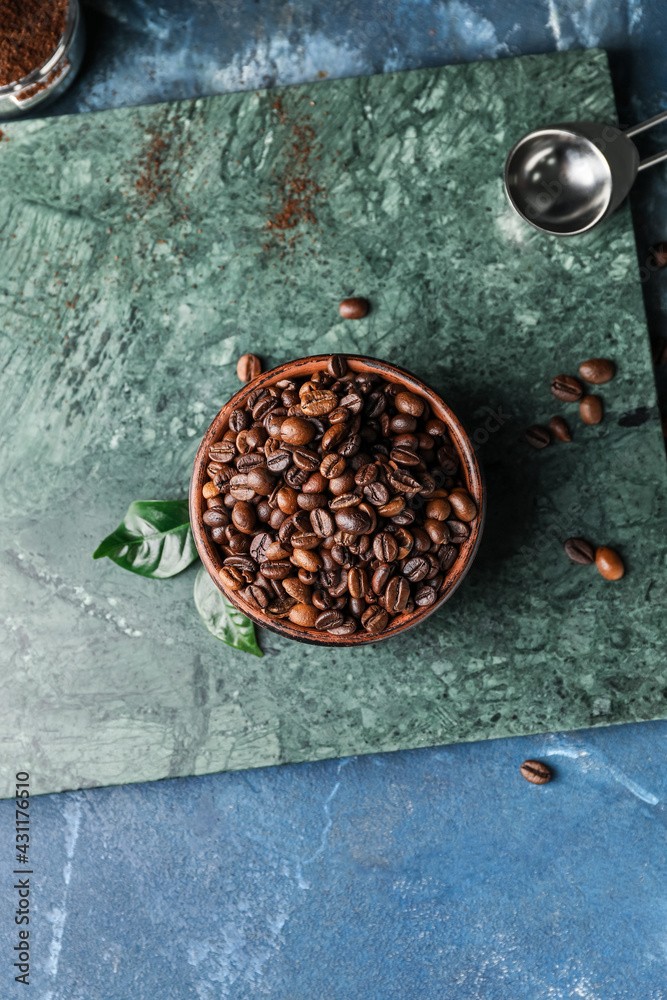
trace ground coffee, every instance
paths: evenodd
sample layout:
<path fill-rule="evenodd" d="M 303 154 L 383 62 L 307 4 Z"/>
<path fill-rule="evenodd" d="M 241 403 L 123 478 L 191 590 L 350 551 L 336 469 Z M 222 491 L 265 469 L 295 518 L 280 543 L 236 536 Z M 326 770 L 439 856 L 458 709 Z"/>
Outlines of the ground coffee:
<path fill-rule="evenodd" d="M 45 63 L 57 48 L 65 28 L 68 4 L 67 0 L 0 0 L 0 86 L 6 86 L 23 78 Z"/>

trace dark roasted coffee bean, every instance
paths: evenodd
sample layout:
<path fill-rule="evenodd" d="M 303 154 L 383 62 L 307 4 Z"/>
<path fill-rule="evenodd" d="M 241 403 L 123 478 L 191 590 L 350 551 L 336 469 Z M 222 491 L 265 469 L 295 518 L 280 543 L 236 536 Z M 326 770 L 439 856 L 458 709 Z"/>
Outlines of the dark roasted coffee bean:
<path fill-rule="evenodd" d="M 567 423 L 561 416 L 553 416 L 549 422 L 549 428 L 553 436 L 562 442 L 572 442 L 572 437 L 571 432 Z"/>
<path fill-rule="evenodd" d="M 320 613 L 315 622 L 315 628 L 319 630 L 326 630 L 340 626 L 344 620 L 343 614 L 339 610 L 330 609 Z"/>
<path fill-rule="evenodd" d="M 349 319 L 360 319 L 365 317 L 369 310 L 369 301 L 361 297 L 355 297 L 342 300 L 339 306 L 339 312 L 342 318 Z"/>
<path fill-rule="evenodd" d="M 273 543 L 273 536 L 267 532 L 260 532 L 254 536 L 250 545 L 250 556 L 258 563 L 263 562 L 267 557 L 267 552 Z"/>
<path fill-rule="evenodd" d="M 414 599 L 415 604 L 419 607 L 429 607 L 437 600 L 437 591 L 432 586 L 424 585 L 415 592 Z"/>
<path fill-rule="evenodd" d="M 612 380 L 615 374 L 615 366 L 613 362 L 609 360 L 600 358 L 594 358 L 582 363 L 579 368 L 579 373 L 584 380 L 592 384 L 604 384 Z"/>
<path fill-rule="evenodd" d="M 415 451 L 405 447 L 396 447 L 390 453 L 390 460 L 403 467 L 409 467 L 419 465 L 420 461 L 420 455 Z"/>
<path fill-rule="evenodd" d="M 327 364 L 327 371 L 333 378 L 340 379 L 346 375 L 348 371 L 348 364 L 344 355 L 331 355 Z"/>
<path fill-rule="evenodd" d="M 265 465 L 249 469 L 247 477 L 247 484 L 258 494 L 265 496 L 269 496 L 273 491 L 276 482 L 275 477 Z"/>
<path fill-rule="evenodd" d="M 310 521 L 314 532 L 322 539 L 334 534 L 335 528 L 334 519 L 327 509 L 322 507 L 311 510 L 310 514 Z"/>
<path fill-rule="evenodd" d="M 559 399 L 566 402 L 575 402 L 579 400 L 583 393 L 583 388 L 580 382 L 571 376 L 565 375 L 559 375 L 551 382 L 551 393 Z"/>
<path fill-rule="evenodd" d="M 374 571 L 372 579 L 372 591 L 379 595 L 383 594 L 388 582 L 391 577 L 393 571 L 393 567 L 389 563 L 381 562 Z"/>
<path fill-rule="evenodd" d="M 314 532 L 306 532 L 304 533 L 294 533 L 291 537 L 290 541 L 293 548 L 310 549 L 316 548 L 320 545 L 321 541 L 320 537 Z"/>
<path fill-rule="evenodd" d="M 388 503 L 390 495 L 387 486 L 380 482 L 373 482 L 363 488 L 363 494 L 368 502 L 377 507 L 382 507 Z"/>
<path fill-rule="evenodd" d="M 353 414 L 358 414 L 362 411 L 364 404 L 364 399 L 359 393 L 351 392 L 340 399 L 340 405 L 345 407 Z"/>
<path fill-rule="evenodd" d="M 441 571 L 445 573 L 449 570 L 456 560 L 458 556 L 459 552 L 455 545 L 448 543 L 442 545 L 438 551 L 438 559 Z"/>
<path fill-rule="evenodd" d="M 211 527 L 226 526 L 229 522 L 229 514 L 224 509 L 218 508 L 206 510 L 203 515 L 203 522 Z"/>
<path fill-rule="evenodd" d="M 284 475 L 285 481 L 289 486 L 295 489 L 299 489 L 307 480 L 309 476 L 309 472 L 307 470 L 301 469 L 293 465 L 287 471 Z"/>
<path fill-rule="evenodd" d="M 421 490 L 421 484 L 411 475 L 406 470 L 393 469 L 389 468 L 387 472 L 388 485 L 396 492 L 410 496 L 416 495 Z"/>
<path fill-rule="evenodd" d="M 332 627 L 327 630 L 329 634 L 342 637 L 350 635 L 356 632 L 357 628 L 356 622 L 352 618 L 348 617 L 344 619 L 342 624 Z"/>
<path fill-rule="evenodd" d="M 292 416 L 285 419 L 281 426 L 281 438 L 283 442 L 290 444 L 301 446 L 309 444 L 316 435 L 316 427 L 312 422 L 304 417 Z"/>
<path fill-rule="evenodd" d="M 402 613 L 404 611 L 410 596 L 410 586 L 407 580 L 402 576 L 396 576 L 388 581 L 384 594 L 384 602 L 386 610 L 392 614 Z"/>
<path fill-rule="evenodd" d="M 298 603 L 296 599 L 288 596 L 284 596 L 270 604 L 266 609 L 268 614 L 275 618 L 284 618 L 288 616 L 292 608 Z"/>
<path fill-rule="evenodd" d="M 361 444 L 361 439 L 358 434 L 354 434 L 347 438 L 338 446 L 337 451 L 338 453 L 346 458 L 352 457 L 360 450 Z"/>
<path fill-rule="evenodd" d="M 298 494 L 297 501 L 300 507 L 307 512 L 311 512 L 317 508 L 326 508 L 329 501 L 327 494 L 321 493 L 302 493 Z"/>
<path fill-rule="evenodd" d="M 375 557 L 381 562 L 390 563 L 394 561 L 398 555 L 398 545 L 394 537 L 385 530 L 376 535 L 373 541 L 373 549 Z"/>
<path fill-rule="evenodd" d="M 348 589 L 351 596 L 357 598 L 364 597 L 369 589 L 366 571 L 362 568 L 357 567 L 353 567 L 348 570 L 347 580 Z"/>
<path fill-rule="evenodd" d="M 350 507 L 335 512 L 335 521 L 338 528 L 351 534 L 357 535 L 365 533 L 371 528 L 371 519 L 367 513 L 357 507 Z"/>
<path fill-rule="evenodd" d="M 385 411 L 387 404 L 387 397 L 382 393 L 377 391 L 371 393 L 366 400 L 364 410 L 367 418 L 372 419 L 376 418 Z"/>
<path fill-rule="evenodd" d="M 377 634 L 381 632 L 385 629 L 389 619 L 388 613 L 372 604 L 364 613 L 361 620 L 363 627 L 369 632 L 373 634 Z"/>
<path fill-rule="evenodd" d="M 234 442 L 229 440 L 223 440 L 209 447 L 208 456 L 211 461 L 218 463 L 225 464 L 233 461 L 236 454 L 236 447 Z"/>
<path fill-rule="evenodd" d="M 603 414 L 603 407 L 602 400 L 599 396 L 589 395 L 584 395 L 579 404 L 580 414 L 584 423 L 591 425 L 599 424 L 602 420 Z"/>
<path fill-rule="evenodd" d="M 224 586 L 233 592 L 240 590 L 245 584 L 244 576 L 240 570 L 231 566 L 223 566 L 219 571 L 219 577 Z"/>
<path fill-rule="evenodd" d="M 451 519 L 446 522 L 450 532 L 450 540 L 455 544 L 459 544 L 469 537 L 470 530 L 466 523 Z"/>
<path fill-rule="evenodd" d="M 282 473 L 289 468 L 292 460 L 291 453 L 278 449 L 268 454 L 266 460 L 268 469 L 272 472 L 276 474 Z"/>
<path fill-rule="evenodd" d="M 357 618 L 361 618 L 362 615 L 368 607 L 368 603 L 365 598 L 357 597 L 348 597 L 347 607 L 350 614 Z"/>
<path fill-rule="evenodd" d="M 457 488 L 450 493 L 448 499 L 453 512 L 458 519 L 465 522 L 471 522 L 477 515 L 477 506 L 465 489 Z"/>
<path fill-rule="evenodd" d="M 225 541 L 225 535 L 224 526 L 220 525 L 219 526 L 215 526 L 210 529 L 210 533 L 212 540 L 222 545 Z"/>
<path fill-rule="evenodd" d="M 396 394 L 394 401 L 397 410 L 402 413 L 408 414 L 414 417 L 420 417 L 424 412 L 425 403 L 423 399 L 415 394 L 407 391 L 401 391 Z"/>
<path fill-rule="evenodd" d="M 525 430 L 525 440 L 533 447 L 537 449 L 541 449 L 549 445 L 551 440 L 551 435 L 549 429 L 540 425 L 532 425 Z"/>
<path fill-rule="evenodd" d="M 344 457 L 335 453 L 331 453 L 325 455 L 320 464 L 320 472 L 327 479 L 331 480 L 341 476 L 344 472 L 346 467 L 346 462 Z"/>
<path fill-rule="evenodd" d="M 241 532 L 248 534 L 253 532 L 256 521 L 256 517 L 255 508 L 250 504 L 240 499 L 234 506 L 232 513 L 232 521 L 235 527 Z"/>
<path fill-rule="evenodd" d="M 251 424 L 251 418 L 249 413 L 245 409 L 237 408 L 231 411 L 229 419 L 229 428 L 237 434 L 241 431 L 249 428 Z"/>
<path fill-rule="evenodd" d="M 327 590 L 321 589 L 313 592 L 312 597 L 312 604 L 320 610 L 327 610 L 331 608 L 333 603 L 333 599 Z"/>
<path fill-rule="evenodd" d="M 363 489 L 365 487 L 373 483 L 377 480 L 379 468 L 377 463 L 368 463 L 359 468 L 355 473 L 355 481 L 356 485 Z"/>
<path fill-rule="evenodd" d="M 237 376 L 242 382 L 246 383 L 257 377 L 262 372 L 262 367 L 260 359 L 255 354 L 244 354 L 238 359 L 237 366 Z"/>
<path fill-rule="evenodd" d="M 592 564 L 595 558 L 595 550 L 593 546 L 583 538 L 575 537 L 571 537 L 566 540 L 564 544 L 564 549 L 567 556 L 574 562 L 581 565 L 588 565 Z"/>
<path fill-rule="evenodd" d="M 344 493 L 334 497 L 328 504 L 329 508 L 333 511 L 341 510 L 347 508 L 359 505 L 363 499 L 363 495 L 359 492 L 354 492 Z"/>
<path fill-rule="evenodd" d="M 251 605 L 260 609 L 266 608 L 271 602 L 271 596 L 265 588 L 253 584 L 248 586 L 244 592 L 246 599 Z"/>
<path fill-rule="evenodd" d="M 297 467 L 308 472 L 312 472 L 319 468 L 320 463 L 320 459 L 316 451 L 302 447 L 295 447 L 292 451 L 292 460 Z"/>
<path fill-rule="evenodd" d="M 413 556 L 408 559 L 404 565 L 403 572 L 404 576 L 412 583 L 418 582 L 424 579 L 427 575 L 431 566 L 425 556 Z"/>
<path fill-rule="evenodd" d="M 288 560 L 277 560 L 273 561 L 266 561 L 260 564 L 260 572 L 269 580 L 277 579 L 282 580 L 290 576 L 293 571 L 292 563 Z"/>
<path fill-rule="evenodd" d="M 544 784 L 550 781 L 552 773 L 548 766 L 538 761 L 532 760 L 525 760 L 520 768 L 521 775 L 528 781 L 535 784 Z"/>

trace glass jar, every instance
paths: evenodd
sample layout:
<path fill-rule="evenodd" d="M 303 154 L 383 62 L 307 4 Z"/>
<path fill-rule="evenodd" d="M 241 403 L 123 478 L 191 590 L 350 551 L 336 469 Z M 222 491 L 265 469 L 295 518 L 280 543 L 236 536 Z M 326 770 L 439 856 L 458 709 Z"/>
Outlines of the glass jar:
<path fill-rule="evenodd" d="M 0 88 L 0 120 L 11 119 L 45 106 L 63 93 L 74 79 L 82 60 L 85 44 L 85 29 L 80 7 L 79 0 L 69 0 L 65 28 L 56 49 L 43 64 L 21 79 Z"/>

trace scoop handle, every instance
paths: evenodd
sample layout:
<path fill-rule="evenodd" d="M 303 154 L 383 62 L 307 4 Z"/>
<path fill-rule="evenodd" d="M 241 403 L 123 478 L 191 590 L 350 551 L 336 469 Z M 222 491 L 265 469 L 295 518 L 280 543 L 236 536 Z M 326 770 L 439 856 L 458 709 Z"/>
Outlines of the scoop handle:
<path fill-rule="evenodd" d="M 667 120 L 667 109 L 643 122 L 625 129 L 624 134 L 630 138 L 650 129 Z M 667 150 L 652 155 L 641 161 L 637 169 L 640 172 L 667 159 Z"/>

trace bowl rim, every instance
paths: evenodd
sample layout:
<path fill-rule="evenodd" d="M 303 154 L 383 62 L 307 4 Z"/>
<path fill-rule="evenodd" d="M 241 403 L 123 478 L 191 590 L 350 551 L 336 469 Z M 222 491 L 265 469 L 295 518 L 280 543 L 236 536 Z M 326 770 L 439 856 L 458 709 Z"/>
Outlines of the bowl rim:
<path fill-rule="evenodd" d="M 473 522 L 470 535 L 459 547 L 459 555 L 448 572 L 437 599 L 432 606 L 392 618 L 384 631 L 376 635 L 360 631 L 348 636 L 334 636 L 295 624 L 286 619 L 273 619 L 262 611 L 252 608 L 224 586 L 217 572 L 223 563 L 203 523 L 204 501 L 202 490 L 207 478 L 208 450 L 222 435 L 227 426 L 231 410 L 243 404 L 251 392 L 289 377 L 301 377 L 306 369 L 310 372 L 325 369 L 332 353 L 310 356 L 289 361 L 262 373 L 239 389 L 217 413 L 203 436 L 194 459 L 189 492 L 189 507 L 191 527 L 196 547 L 203 565 L 216 586 L 233 605 L 256 624 L 280 635 L 313 645 L 334 647 L 343 646 L 361 646 L 387 639 L 419 624 L 441 607 L 458 588 L 470 569 L 480 544 L 486 515 L 486 490 L 483 473 L 471 441 L 461 421 L 435 390 L 412 373 L 395 364 L 365 355 L 341 353 L 352 369 L 361 372 L 369 370 L 383 376 L 386 381 L 397 382 L 425 397 L 436 415 L 447 424 L 447 429 L 458 452 L 467 489 L 477 505 L 478 514 Z"/>

